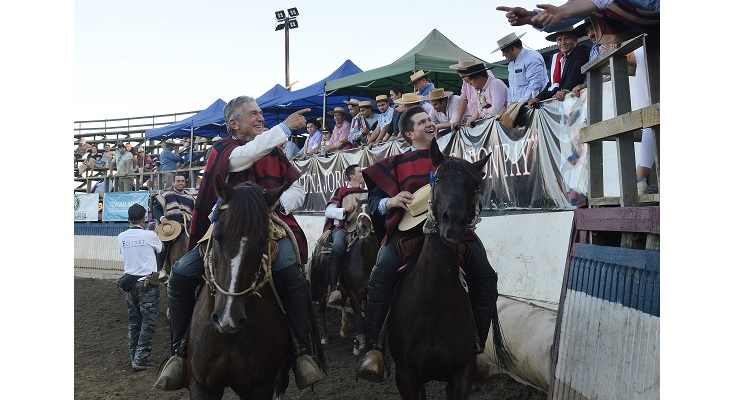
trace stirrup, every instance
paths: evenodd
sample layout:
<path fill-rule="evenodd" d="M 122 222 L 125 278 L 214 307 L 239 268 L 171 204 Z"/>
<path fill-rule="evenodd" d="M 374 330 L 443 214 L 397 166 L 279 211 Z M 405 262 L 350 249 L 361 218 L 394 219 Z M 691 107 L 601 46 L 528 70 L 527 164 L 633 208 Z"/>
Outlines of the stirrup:
<path fill-rule="evenodd" d="M 328 305 L 331 306 L 338 307 L 342 306 L 343 301 L 342 296 L 340 290 L 335 290 L 330 293 L 328 300 Z"/>
<path fill-rule="evenodd" d="M 304 354 L 296 358 L 296 367 L 294 371 L 296 385 L 299 390 L 302 390 L 324 379 L 325 375 L 316 362 L 311 356 Z"/>
<path fill-rule="evenodd" d="M 498 379 L 502 376 L 502 372 L 495 362 L 493 362 L 487 354 L 483 353 L 479 353 L 476 357 L 476 363 L 475 383 L 484 383 Z"/>
<path fill-rule="evenodd" d="M 162 269 L 159 273 L 158 277 L 158 281 L 163 283 L 167 281 L 169 277 L 169 276 L 166 271 L 167 270 Z"/>
<path fill-rule="evenodd" d="M 367 352 L 363 358 L 356 375 L 359 378 L 376 383 L 380 383 L 384 381 L 384 364 L 385 362 L 383 352 L 377 349 L 374 349 Z"/>
<path fill-rule="evenodd" d="M 178 355 L 174 355 L 168 359 L 160 372 L 159 376 L 153 387 L 166 391 L 172 391 L 187 388 L 186 375 L 186 360 Z"/>

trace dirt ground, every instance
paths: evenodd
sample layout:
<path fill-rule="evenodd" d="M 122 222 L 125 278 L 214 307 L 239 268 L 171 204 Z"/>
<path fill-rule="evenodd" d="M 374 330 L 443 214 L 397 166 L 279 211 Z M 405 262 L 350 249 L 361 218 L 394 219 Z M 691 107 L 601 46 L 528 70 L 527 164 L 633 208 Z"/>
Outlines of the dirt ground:
<path fill-rule="evenodd" d="M 153 387 L 156 377 L 156 370 L 136 372 L 131 370 L 127 348 L 127 314 L 124 295 L 117 291 L 114 280 L 75 278 L 74 337 L 74 387 L 76 399 L 172 399 L 190 399 L 187 389 L 173 392 L 165 392 Z M 294 377 L 290 376 L 290 384 L 284 399 L 331 399 L 338 400 L 399 399 L 393 373 L 381 384 L 355 380 L 356 357 L 351 352 L 353 339 L 338 336 L 338 310 L 330 310 L 327 316 L 330 341 L 325 347 L 329 370 L 328 378 L 315 386 L 314 390 L 299 391 L 294 384 Z M 547 394 L 517 382 L 506 375 L 499 381 L 474 387 L 471 398 L 482 400 L 498 399 L 515 400 L 546 400 Z M 161 286 L 159 325 L 155 336 L 152 360 L 158 364 L 168 356 L 169 328 L 165 313 L 167 305 L 166 287 Z M 428 386 L 428 399 L 444 399 L 444 383 L 432 382 Z M 231 390 L 226 390 L 224 399 L 239 399 Z"/>

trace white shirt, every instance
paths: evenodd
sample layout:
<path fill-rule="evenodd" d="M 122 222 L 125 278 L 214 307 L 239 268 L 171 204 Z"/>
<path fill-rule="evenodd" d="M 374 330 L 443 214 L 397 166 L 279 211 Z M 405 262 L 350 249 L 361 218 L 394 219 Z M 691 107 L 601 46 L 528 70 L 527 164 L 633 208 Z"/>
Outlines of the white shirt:
<path fill-rule="evenodd" d="M 429 113 L 430 118 L 433 123 L 437 124 L 449 122 L 457 122 L 458 116 L 458 106 L 460 98 L 458 95 L 452 95 L 447 98 L 448 102 L 447 103 L 445 112 L 438 112 L 433 108 Z M 466 115 L 461 123 L 466 121 Z"/>
<path fill-rule="evenodd" d="M 155 232 L 137 227 L 131 228 L 119 234 L 117 238 L 120 253 L 124 263 L 124 272 L 133 275 L 144 276 L 157 271 L 156 253 L 162 251 L 162 243 Z"/>

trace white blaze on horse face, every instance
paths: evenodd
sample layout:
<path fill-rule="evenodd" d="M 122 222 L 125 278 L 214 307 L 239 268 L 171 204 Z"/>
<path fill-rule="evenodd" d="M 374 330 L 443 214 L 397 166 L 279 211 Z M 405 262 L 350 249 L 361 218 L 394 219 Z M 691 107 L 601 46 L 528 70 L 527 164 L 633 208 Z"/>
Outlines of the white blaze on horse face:
<path fill-rule="evenodd" d="M 238 283 L 239 268 L 242 262 L 243 251 L 247 241 L 247 237 L 243 237 L 240 242 L 238 254 L 231 259 L 229 264 L 230 270 L 230 282 L 227 289 L 228 292 L 233 293 L 239 292 L 237 287 Z M 228 297 L 220 320 L 223 326 L 223 321 L 230 321 L 231 317 L 229 311 L 235 298 L 232 296 L 226 296 Z"/>

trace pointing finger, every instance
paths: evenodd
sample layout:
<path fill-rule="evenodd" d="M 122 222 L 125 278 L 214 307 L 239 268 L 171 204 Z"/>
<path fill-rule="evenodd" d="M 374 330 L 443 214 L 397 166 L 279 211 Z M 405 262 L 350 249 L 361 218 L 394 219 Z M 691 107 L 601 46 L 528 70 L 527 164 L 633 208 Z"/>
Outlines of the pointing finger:
<path fill-rule="evenodd" d="M 302 109 L 295 112 L 295 114 L 304 114 L 309 112 L 312 110 L 309 108 L 304 108 L 306 109 Z"/>

